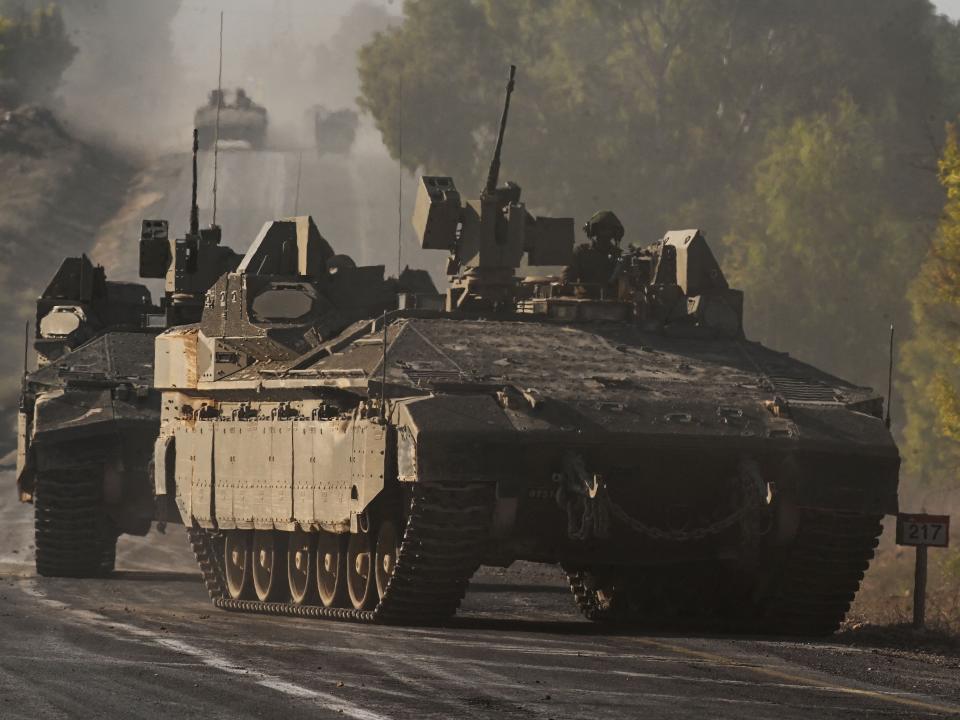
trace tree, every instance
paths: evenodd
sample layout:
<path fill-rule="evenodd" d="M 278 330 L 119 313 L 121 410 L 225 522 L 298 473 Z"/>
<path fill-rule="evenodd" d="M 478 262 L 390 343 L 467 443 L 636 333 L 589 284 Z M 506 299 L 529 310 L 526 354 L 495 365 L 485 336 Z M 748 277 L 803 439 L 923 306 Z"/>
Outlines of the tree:
<path fill-rule="evenodd" d="M 849 96 L 840 97 L 831 111 L 797 119 L 789 127 L 769 133 L 764 154 L 752 171 L 751 184 L 732 207 L 731 230 L 722 240 L 727 250 L 726 272 L 733 283 L 745 291 L 745 320 L 752 335 L 853 380 L 885 389 L 887 368 L 886 327 L 891 321 L 903 328 L 908 318 L 902 295 L 918 264 L 911 224 L 900 217 L 894 199 L 886 196 L 886 177 L 894 160 L 875 129 Z"/>
<path fill-rule="evenodd" d="M 22 102 L 44 102 L 50 98 L 60 83 L 63 73 L 70 64 L 77 50 L 68 37 L 59 7 L 52 5 L 30 11 L 21 5 L 8 14 L 0 15 L 0 89 L 10 104 Z"/>
<path fill-rule="evenodd" d="M 534 207 L 584 218 L 600 207 L 611 207 L 626 221 L 628 241 L 647 243 L 669 228 L 698 226 L 724 241 L 717 249 L 747 293 L 747 322 L 755 335 L 856 380 L 885 386 L 885 326 L 888 319 L 906 318 L 905 291 L 941 204 L 934 168 L 941 129 L 931 143 L 930 112 L 941 112 L 944 90 L 933 42 L 937 23 L 929 3 L 917 0 L 806 1 L 592 0 L 407 0 L 403 25 L 379 35 L 360 52 L 361 100 L 397 157 L 401 114 L 403 161 L 409 168 L 455 175 L 463 192 L 476 192 L 490 155 L 508 59 L 521 67 L 506 143 L 503 176 L 519 181 Z"/>
<path fill-rule="evenodd" d="M 868 117 L 903 167 L 935 163 L 924 109 L 939 99 L 940 81 L 933 59 L 929 4 L 915 0 L 860 0 L 846 3 L 718 0 L 707 4 L 696 0 L 559 0 L 550 4 L 531 0 L 407 0 L 402 26 L 379 35 L 360 52 L 361 105 L 372 114 L 393 156 L 399 157 L 401 123 L 403 160 L 408 167 L 455 175 L 463 187 L 477 187 L 483 175 L 497 119 L 507 61 L 518 63 L 521 74 L 505 154 L 505 173 L 525 186 L 535 204 L 584 217 L 602 203 L 618 211 L 630 228 L 648 237 L 678 223 L 704 225 L 716 233 L 726 232 L 728 196 L 746 181 L 770 131 L 809 113 L 827 111 L 841 93 L 847 93 Z M 935 213 L 933 173 L 906 172 L 897 167 L 888 179 L 901 185 L 901 197 L 913 214 Z"/>
<path fill-rule="evenodd" d="M 955 125 L 950 125 L 943 154 L 939 164 L 939 179 L 946 193 L 946 201 L 933 243 L 908 293 L 916 332 L 903 349 L 902 367 L 906 380 L 903 385 L 907 414 L 904 454 L 908 470 L 928 486 L 944 486 L 956 483 L 956 470 L 960 465 L 960 146 Z"/>

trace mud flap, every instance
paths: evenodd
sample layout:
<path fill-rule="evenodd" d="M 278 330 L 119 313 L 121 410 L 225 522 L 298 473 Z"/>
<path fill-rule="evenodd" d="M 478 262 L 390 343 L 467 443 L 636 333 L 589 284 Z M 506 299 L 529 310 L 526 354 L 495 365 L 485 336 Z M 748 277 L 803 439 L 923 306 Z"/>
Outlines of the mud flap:
<path fill-rule="evenodd" d="M 172 461 L 175 450 L 175 436 L 161 436 L 155 441 L 154 452 L 154 492 L 156 496 L 166 495 L 173 486 L 173 475 L 174 465 Z"/>
<path fill-rule="evenodd" d="M 29 440 L 30 423 L 27 413 L 21 410 L 18 414 L 18 439 L 16 465 L 16 483 L 20 502 L 32 502 L 35 484 L 35 472 L 32 449 Z"/>

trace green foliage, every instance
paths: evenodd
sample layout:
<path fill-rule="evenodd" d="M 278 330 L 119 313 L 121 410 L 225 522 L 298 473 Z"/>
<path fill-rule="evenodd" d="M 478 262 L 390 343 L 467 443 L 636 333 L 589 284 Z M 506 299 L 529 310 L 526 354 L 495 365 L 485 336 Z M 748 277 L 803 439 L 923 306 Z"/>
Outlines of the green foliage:
<path fill-rule="evenodd" d="M 508 61 L 520 67 L 505 147 L 503 176 L 520 182 L 532 207 L 586 218 L 599 207 L 611 207 L 625 221 L 627 242 L 646 243 L 670 228 L 698 226 L 706 229 L 734 281 L 745 288 L 750 335 L 859 382 L 886 388 L 886 327 L 893 320 L 903 332 L 909 320 L 905 291 L 917 269 L 941 202 L 935 169 L 945 115 L 960 99 L 960 78 L 951 62 L 960 50 L 960 31 L 922 0 L 701 1 L 697 0 L 556 0 L 406 0 L 403 24 L 380 35 L 360 52 L 361 104 L 371 113 L 395 157 L 401 153 L 408 168 L 455 176 L 463 192 L 477 192 L 489 161 Z"/>
<path fill-rule="evenodd" d="M 960 147 L 956 127 L 951 125 L 939 167 L 939 179 L 946 193 L 946 201 L 933 243 L 909 292 L 915 330 L 915 335 L 904 349 L 905 393 L 907 412 L 905 459 L 909 470 L 930 485 L 946 486 L 956 484 L 956 472 L 960 464 Z"/>
<path fill-rule="evenodd" d="M 75 55 L 76 49 L 70 41 L 59 8 L 53 4 L 29 11 L 22 5 L 16 8 L 8 1 L 3 9 L 7 13 L 0 16 L 0 79 L 8 102 L 34 102 L 47 100 L 57 88 L 63 74 Z"/>
<path fill-rule="evenodd" d="M 464 189 L 478 184 L 488 160 L 508 61 L 520 65 L 519 84 L 505 152 L 505 173 L 526 187 L 532 203 L 586 216 L 602 201 L 647 237 L 677 223 L 700 224 L 715 233 L 726 230 L 726 197 L 751 171 L 769 130 L 787 125 L 800 115 L 829 109 L 840 93 L 847 93 L 907 158 L 930 154 L 925 115 L 915 112 L 940 93 L 928 33 L 929 8 L 916 0 L 786 3 L 776 0 L 738 1 L 652 0 L 625 3 L 608 0 L 475 0 L 408 0 L 403 26 L 382 34 L 360 52 L 361 105 L 372 114 L 394 156 L 400 153 L 399 125 L 403 125 L 403 160 L 408 167 L 456 175 Z"/>
<path fill-rule="evenodd" d="M 830 111 L 796 119 L 789 127 L 770 132 L 747 188 L 731 207 L 731 231 L 722 239 L 727 249 L 726 272 L 733 283 L 745 290 L 746 324 L 776 348 L 788 348 L 803 359 L 812 359 L 837 373 L 885 388 L 887 356 L 887 324 L 894 320 L 902 328 L 907 318 L 901 294 L 916 268 L 912 225 L 898 214 L 894 199 L 886 197 L 886 177 L 894 161 L 875 127 L 848 96 L 841 96 Z"/>

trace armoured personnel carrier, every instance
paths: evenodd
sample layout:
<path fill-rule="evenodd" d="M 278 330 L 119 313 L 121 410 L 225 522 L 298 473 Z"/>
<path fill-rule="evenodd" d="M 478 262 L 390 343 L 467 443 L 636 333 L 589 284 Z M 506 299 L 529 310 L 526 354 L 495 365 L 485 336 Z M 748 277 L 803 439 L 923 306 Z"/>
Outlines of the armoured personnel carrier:
<path fill-rule="evenodd" d="M 211 149 L 216 141 L 242 143 L 253 149 L 261 149 L 265 146 L 268 123 L 268 114 L 266 108 L 252 101 L 243 88 L 237 88 L 230 100 L 224 90 L 216 89 L 211 91 L 206 105 L 198 109 L 195 114 L 195 128 L 199 129 L 200 145 L 202 149 Z"/>
<path fill-rule="evenodd" d="M 308 115 L 312 122 L 314 139 L 319 154 L 348 154 L 354 143 L 359 123 L 359 117 L 356 111 L 345 108 L 331 111 L 321 105 L 310 107 Z"/>
<path fill-rule="evenodd" d="M 165 295 L 160 305 L 154 305 L 145 285 L 107 280 L 103 267 L 95 267 L 86 256 L 65 259 L 37 303 L 34 346 L 40 367 L 32 373 L 25 373 L 19 407 L 17 485 L 21 501 L 35 503 L 36 568 L 40 575 L 83 577 L 103 575 L 113 570 L 117 537 L 123 533 L 146 535 L 153 519 L 180 521 L 175 508 L 156 505 L 149 471 L 160 420 L 160 394 L 153 389 L 154 339 L 166 326 L 198 319 L 204 291 L 224 272 L 235 267 L 240 258 L 220 244 L 219 228 L 199 228 L 196 200 L 196 137 L 194 145 L 194 182 L 190 232 L 181 239 L 170 238 L 166 221 L 144 221 L 140 244 L 140 277 L 166 279 Z"/>
<path fill-rule="evenodd" d="M 516 272 L 525 254 L 529 265 L 563 265 L 572 259 L 573 220 L 534 216 L 523 206 L 517 184 L 497 185 L 500 151 L 513 82 L 512 71 L 497 147 L 481 198 L 464 202 L 449 177 L 422 177 L 413 220 L 423 247 L 449 251 L 450 285 L 444 294 L 404 294 L 382 280 L 382 268 L 356 268 L 338 258 L 308 217 L 267 225 L 237 268 L 210 288 L 199 323 L 170 329 L 156 341 L 156 385 L 163 391 L 161 431 L 155 454 L 157 493 L 175 496 L 213 601 L 224 609 L 399 623 L 431 623 L 453 615 L 477 566 L 525 560 L 563 565 L 580 611 L 593 620 L 644 622 L 690 627 L 709 621 L 737 630 L 828 634 L 842 620 L 875 548 L 883 514 L 897 511 L 898 453 L 882 417 L 883 401 L 876 395 L 744 338 L 741 325 L 742 294 L 730 288 L 699 230 L 671 232 L 649 247 L 624 253 L 605 293 L 581 293 L 551 278 L 520 280 Z"/>

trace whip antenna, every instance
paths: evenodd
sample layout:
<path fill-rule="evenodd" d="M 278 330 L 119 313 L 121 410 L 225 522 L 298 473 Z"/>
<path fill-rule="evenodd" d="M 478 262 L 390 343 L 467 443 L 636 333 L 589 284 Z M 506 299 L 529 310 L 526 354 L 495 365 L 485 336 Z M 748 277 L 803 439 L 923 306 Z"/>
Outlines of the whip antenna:
<path fill-rule="evenodd" d="M 385 417 L 386 408 L 385 405 L 385 394 L 387 371 L 387 311 L 384 310 L 382 318 L 382 357 L 381 380 L 381 397 L 380 408 L 381 418 Z"/>
<path fill-rule="evenodd" d="M 29 320 L 25 322 L 24 335 L 23 366 L 23 385 L 25 388 L 26 382 L 26 378 L 28 374 L 29 348 L 30 327 L 31 325 Z"/>
<path fill-rule="evenodd" d="M 217 210 L 218 163 L 219 134 L 220 126 L 220 117 L 223 101 L 222 78 L 223 52 L 223 30 L 224 14 L 221 10 L 220 17 L 219 56 L 218 83 L 217 92 L 217 108 L 215 124 L 214 149 L 214 168 L 213 191 L 213 209 L 212 226 L 216 226 Z"/>
<path fill-rule="evenodd" d="M 199 235 L 199 224 L 198 189 L 198 161 L 199 139 L 199 131 L 195 127 L 193 133 L 192 158 L 192 184 L 191 203 L 189 225 L 189 233 L 193 236 Z"/>
<path fill-rule="evenodd" d="M 894 348 L 894 325 L 892 322 L 889 329 L 889 347 L 888 370 L 888 388 L 886 404 L 885 426 L 889 429 L 891 425 L 892 382 L 893 378 Z"/>
<path fill-rule="evenodd" d="M 397 253 L 397 278 L 399 279 L 402 268 L 402 221 L 403 199 L 403 176 L 404 172 L 402 159 L 403 147 L 402 141 L 403 131 L 403 72 L 401 66 L 399 80 L 398 132 L 398 157 L 399 161 L 398 180 L 398 213 L 397 218 L 398 222 L 397 229 L 398 240 Z"/>
<path fill-rule="evenodd" d="M 296 184 L 295 195 L 294 212 L 293 214 L 295 218 L 298 213 L 302 167 L 302 157 L 303 153 L 301 149 L 298 155 L 297 179 Z"/>

